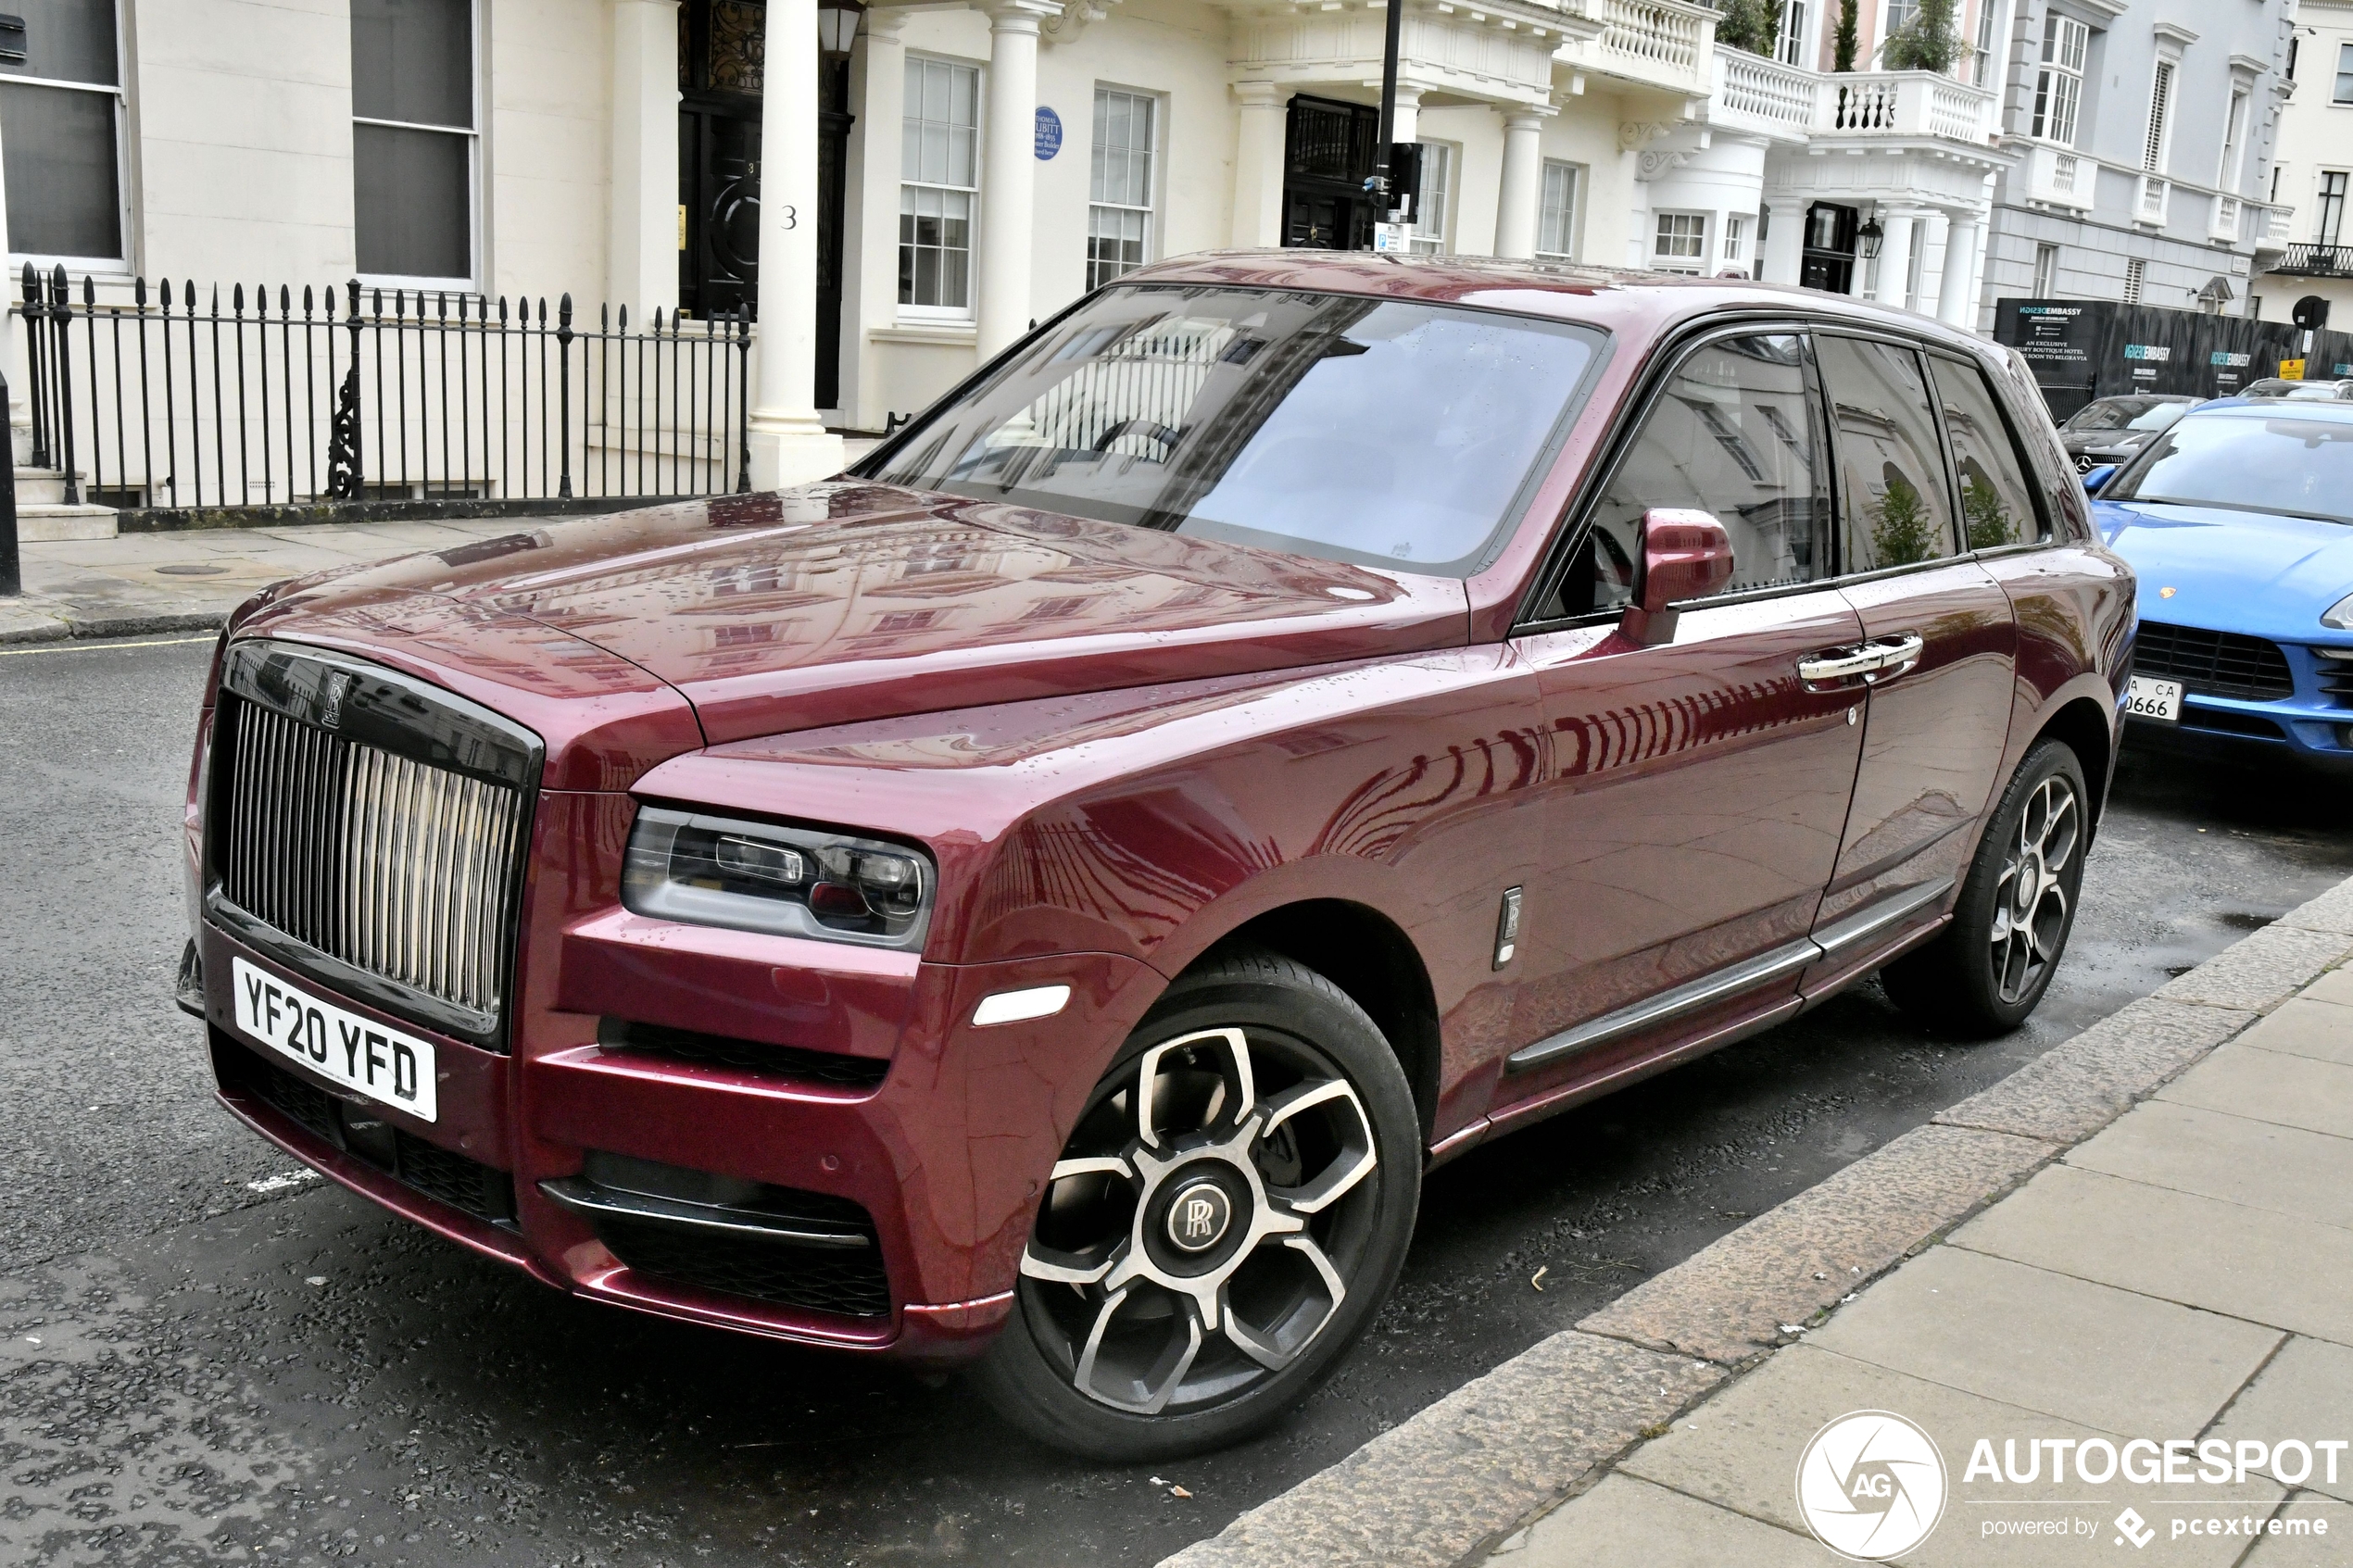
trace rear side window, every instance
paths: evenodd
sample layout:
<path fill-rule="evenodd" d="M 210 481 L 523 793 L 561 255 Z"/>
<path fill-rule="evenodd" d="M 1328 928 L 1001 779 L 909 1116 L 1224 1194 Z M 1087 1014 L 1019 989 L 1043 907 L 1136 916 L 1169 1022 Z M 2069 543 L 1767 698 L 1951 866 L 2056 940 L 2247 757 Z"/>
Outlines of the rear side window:
<path fill-rule="evenodd" d="M 1959 486 L 1962 534 L 1966 549 L 1981 550 L 2048 538 L 2026 475 L 2031 466 L 2018 448 L 1994 395 L 1981 369 L 1956 358 L 1935 353 L 1931 363 Z"/>
<path fill-rule="evenodd" d="M 1957 538 L 1944 462 L 1920 353 L 1907 346 L 1824 334 L 1816 341 L 1835 428 L 1843 571 L 1862 572 L 1935 560 L 1957 554 Z"/>
<path fill-rule="evenodd" d="M 1828 460 L 1808 338 L 1784 332 L 1717 340 L 1690 352 L 1671 372 L 1592 511 L 1590 525 L 1560 583 L 1539 611 L 1542 620 L 1620 608 L 1631 598 L 1641 550 L 1641 520 L 1648 507 L 1695 508 L 1713 514 L 1726 528 L 1734 547 L 1735 571 L 1727 592 L 1805 583 L 1830 573 Z"/>

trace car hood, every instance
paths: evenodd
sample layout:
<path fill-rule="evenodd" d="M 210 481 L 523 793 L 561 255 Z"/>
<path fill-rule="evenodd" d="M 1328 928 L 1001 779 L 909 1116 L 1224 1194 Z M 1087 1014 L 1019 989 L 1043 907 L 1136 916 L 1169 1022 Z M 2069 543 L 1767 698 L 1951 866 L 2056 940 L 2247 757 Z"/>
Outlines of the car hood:
<path fill-rule="evenodd" d="M 2147 620 L 2265 636 L 2276 641 L 2307 642 L 2332 636 L 2320 625 L 2320 615 L 2353 589 L 2353 525 L 2209 507 L 2095 501 L 2094 509 L 2104 540 L 2133 567 L 2138 582 L 2138 612 Z"/>
<path fill-rule="evenodd" d="M 1296 667 L 1466 644 L 1468 605 L 1462 583 L 1290 557 L 1248 546 L 865 483 L 834 482 L 778 493 L 724 497 L 570 521 L 341 574 L 296 598 L 421 595 L 547 627 L 595 646 L 684 694 L 710 744 L 895 715 Z M 279 634 L 300 635 L 299 617 Z"/>

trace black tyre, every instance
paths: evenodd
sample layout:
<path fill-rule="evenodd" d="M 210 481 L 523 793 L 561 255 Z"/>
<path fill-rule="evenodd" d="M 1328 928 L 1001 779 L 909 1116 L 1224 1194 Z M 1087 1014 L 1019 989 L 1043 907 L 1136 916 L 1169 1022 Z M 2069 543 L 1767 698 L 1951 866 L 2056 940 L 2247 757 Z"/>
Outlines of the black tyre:
<path fill-rule="evenodd" d="M 2014 1030 L 2034 1010 L 2049 984 L 2070 933 L 2082 876 L 2090 797 L 2082 768 L 2071 747 L 2047 738 L 2032 747 L 2005 791 L 1976 854 L 1951 923 L 1935 941 L 1885 967 L 1881 975 L 1889 997 L 1916 1021 L 1943 1033 L 1980 1038 Z"/>
<path fill-rule="evenodd" d="M 1126 1043 L 1092 1095 L 1049 1182 L 1022 1265 L 1013 1319 L 972 1375 L 984 1398 L 1012 1424 L 1045 1442 L 1093 1460 L 1134 1461 L 1167 1459 L 1228 1445 L 1271 1423 L 1306 1396 L 1370 1321 L 1400 1272 L 1416 1213 L 1423 1148 L 1413 1098 L 1391 1047 L 1365 1012 L 1321 974 L 1269 951 L 1236 948 L 1214 954 L 1176 981 Z"/>

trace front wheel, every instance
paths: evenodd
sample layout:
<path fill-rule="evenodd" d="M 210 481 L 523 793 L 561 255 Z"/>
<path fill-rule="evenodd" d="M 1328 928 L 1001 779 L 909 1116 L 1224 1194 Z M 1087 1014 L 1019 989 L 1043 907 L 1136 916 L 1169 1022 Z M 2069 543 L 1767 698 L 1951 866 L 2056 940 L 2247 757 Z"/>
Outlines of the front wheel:
<path fill-rule="evenodd" d="M 1322 975 L 1270 952 L 1234 949 L 1181 976 L 1126 1044 L 1095 1090 L 1052 1172 L 1022 1262 L 1013 1318 L 974 1375 L 982 1395 L 1010 1422 L 1045 1442 L 1091 1459 L 1127 1461 L 1168 1459 L 1227 1445 L 1269 1424 L 1305 1396 L 1368 1323 L 1400 1272 L 1417 1207 L 1422 1138 L 1413 1099 L 1393 1051 L 1367 1014 Z"/>
<path fill-rule="evenodd" d="M 2026 1021 L 2047 989 L 2072 927 L 2088 834 L 2088 787 L 2075 751 L 2060 741 L 2044 740 L 2029 752 L 1999 802 L 1975 858 L 1950 925 L 1935 941 L 1885 967 L 1881 976 L 1891 999 L 1914 1019 L 1944 1033 L 1982 1037 L 2007 1032 Z"/>

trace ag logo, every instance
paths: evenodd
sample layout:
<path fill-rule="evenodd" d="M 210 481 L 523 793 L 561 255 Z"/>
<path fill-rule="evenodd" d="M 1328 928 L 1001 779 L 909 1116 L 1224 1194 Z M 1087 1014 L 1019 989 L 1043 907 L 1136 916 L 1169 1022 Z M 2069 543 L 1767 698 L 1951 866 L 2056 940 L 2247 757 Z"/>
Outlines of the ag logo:
<path fill-rule="evenodd" d="M 1820 1429 L 1807 1444 L 1797 1467 L 1796 1494 L 1800 1513 L 1814 1535 L 1835 1553 L 1854 1561 L 1881 1562 L 1906 1553 L 1926 1538 L 1938 1523 L 1946 1501 L 1947 1477 L 1942 1456 L 1928 1434 L 1908 1420 L 1887 1411 L 1863 1411 L 1839 1417 Z"/>

